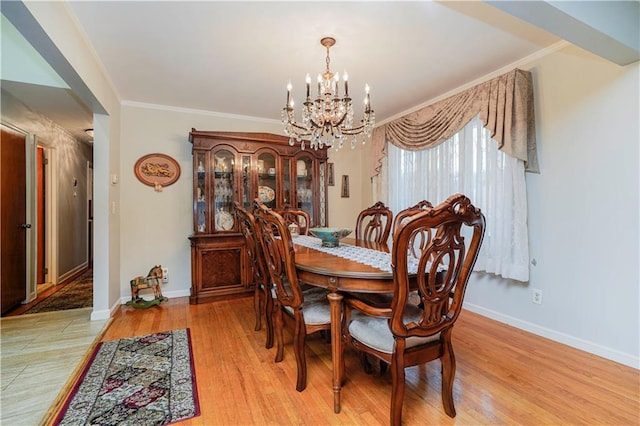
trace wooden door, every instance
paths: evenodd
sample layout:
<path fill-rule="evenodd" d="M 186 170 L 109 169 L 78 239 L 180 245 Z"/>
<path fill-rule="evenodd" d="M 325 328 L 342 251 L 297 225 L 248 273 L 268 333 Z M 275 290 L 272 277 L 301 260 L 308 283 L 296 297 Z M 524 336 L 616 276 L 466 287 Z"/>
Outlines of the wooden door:
<path fill-rule="evenodd" d="M 3 314 L 20 304 L 26 297 L 26 272 L 27 264 L 26 259 L 27 233 L 30 226 L 27 222 L 26 201 L 26 136 L 2 125 L 0 151 L 0 222 L 1 306 L 1 313 Z"/>

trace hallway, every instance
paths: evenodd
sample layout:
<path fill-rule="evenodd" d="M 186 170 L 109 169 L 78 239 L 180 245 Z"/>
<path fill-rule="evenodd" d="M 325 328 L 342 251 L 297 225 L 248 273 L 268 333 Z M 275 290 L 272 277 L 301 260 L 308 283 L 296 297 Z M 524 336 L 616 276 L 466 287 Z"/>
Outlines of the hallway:
<path fill-rule="evenodd" d="M 26 304 L 21 305 L 2 316 L 3 318 L 26 314 L 60 311 L 71 309 L 88 308 L 93 306 L 93 269 L 85 269 L 67 282 L 54 286 L 47 284 L 42 286 L 38 285 L 38 297 L 34 300 Z"/>

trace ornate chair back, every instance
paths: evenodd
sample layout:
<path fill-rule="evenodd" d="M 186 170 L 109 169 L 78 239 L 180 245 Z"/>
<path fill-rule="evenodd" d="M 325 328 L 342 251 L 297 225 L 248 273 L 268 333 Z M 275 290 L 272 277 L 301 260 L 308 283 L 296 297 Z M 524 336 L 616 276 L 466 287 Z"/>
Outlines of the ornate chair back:
<path fill-rule="evenodd" d="M 278 299 L 282 305 L 297 308 L 302 304 L 303 299 L 295 267 L 295 253 L 290 233 L 284 219 L 276 212 L 261 203 L 255 203 L 254 213 L 265 260 L 265 264 Z"/>
<path fill-rule="evenodd" d="M 244 237 L 246 250 L 247 255 L 251 269 L 254 288 L 254 309 L 256 317 L 255 331 L 261 330 L 262 318 L 264 314 L 267 326 L 267 336 L 266 347 L 270 349 L 273 345 L 273 327 L 271 317 L 273 303 L 269 285 L 270 281 L 268 272 L 265 264 L 265 260 L 259 238 L 259 231 L 253 215 L 242 207 L 237 201 L 234 203 L 236 219 L 240 230 Z"/>
<path fill-rule="evenodd" d="M 404 222 L 409 218 L 414 215 L 429 208 L 433 208 L 433 206 L 430 202 L 426 200 L 422 200 L 413 206 L 407 208 L 397 213 L 393 221 L 393 233 L 394 235 L 400 226 Z"/>
<path fill-rule="evenodd" d="M 390 233 L 393 218 L 393 214 L 389 208 L 382 202 L 377 202 L 372 206 L 361 211 L 358 216 L 356 224 L 356 240 L 373 241 L 379 243 L 386 243 Z"/>
<path fill-rule="evenodd" d="M 394 336 L 403 339 L 410 337 L 424 337 L 447 331 L 453 326 L 460 312 L 468 280 L 477 258 L 484 235 L 485 219 L 481 211 L 472 205 L 466 196 L 456 193 L 436 207 L 413 216 L 399 228 L 392 252 L 392 262 L 394 266 L 394 282 L 395 286 L 390 327 Z M 407 297 L 413 285 L 418 288 L 424 307 L 419 322 L 404 323 L 408 301 Z M 414 236 L 419 233 L 427 233 L 432 237 L 415 259 L 408 255 L 411 251 Z M 465 241 L 465 226 L 472 231 L 469 242 Z M 411 278 L 415 273 L 415 281 Z"/>
<path fill-rule="evenodd" d="M 395 242 L 395 235 L 400 226 L 411 217 L 416 214 L 434 207 L 428 200 L 422 200 L 416 204 L 397 213 L 394 219 L 392 228 L 393 230 L 392 237 Z M 423 250 L 428 242 L 431 238 L 430 230 L 425 230 L 422 232 L 414 235 L 412 244 L 410 244 L 410 250 L 414 257 L 418 256 L 417 252 Z"/>
<path fill-rule="evenodd" d="M 299 209 L 295 209 L 289 205 L 285 205 L 283 209 L 275 210 L 281 215 L 284 220 L 286 225 L 288 226 L 294 222 L 298 226 L 300 235 L 308 235 L 311 226 L 311 222 L 310 215 L 306 211 Z"/>
<path fill-rule="evenodd" d="M 236 201 L 234 204 L 236 217 L 239 228 L 244 237 L 245 241 L 246 252 L 251 266 L 254 283 L 263 284 L 267 282 L 267 272 L 264 268 L 264 260 L 258 237 L 257 229 L 254 216 L 246 210 Z"/>

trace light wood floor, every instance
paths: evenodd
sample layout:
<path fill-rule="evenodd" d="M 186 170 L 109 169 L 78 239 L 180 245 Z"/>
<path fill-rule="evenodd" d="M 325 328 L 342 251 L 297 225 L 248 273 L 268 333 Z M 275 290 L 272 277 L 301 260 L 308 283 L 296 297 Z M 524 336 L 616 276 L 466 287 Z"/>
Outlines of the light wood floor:
<path fill-rule="evenodd" d="M 102 340 L 108 340 L 188 327 L 191 331 L 201 415 L 182 424 L 189 425 L 246 425 L 257 424 L 338 425 L 349 424 L 388 425 L 391 382 L 389 373 L 368 375 L 364 373 L 354 352 L 346 352 L 347 382 L 342 391 L 342 412 L 334 415 L 332 402 L 330 345 L 321 338 L 308 339 L 308 388 L 302 393 L 295 391 L 296 368 L 289 339 L 283 363 L 274 364 L 275 349 L 264 349 L 264 330 L 255 332 L 251 298 L 189 306 L 187 298 L 180 298 L 150 309 L 136 309 L 124 306 L 119 309 Z M 544 339 L 464 310 L 454 331 L 454 343 L 457 365 L 454 393 L 457 415 L 455 419 L 447 417 L 441 406 L 439 362 L 407 369 L 407 391 L 405 396 L 403 419 L 406 425 L 490 424 L 555 425 L 637 425 L 640 421 L 639 371 Z"/>
<path fill-rule="evenodd" d="M 0 368 L 1 372 L 0 409 L 0 425 L 21 425 L 30 426 L 38 424 L 77 368 L 94 342 L 99 338 L 108 321 L 90 321 L 91 308 L 69 310 L 8 317 L 0 319 Z"/>

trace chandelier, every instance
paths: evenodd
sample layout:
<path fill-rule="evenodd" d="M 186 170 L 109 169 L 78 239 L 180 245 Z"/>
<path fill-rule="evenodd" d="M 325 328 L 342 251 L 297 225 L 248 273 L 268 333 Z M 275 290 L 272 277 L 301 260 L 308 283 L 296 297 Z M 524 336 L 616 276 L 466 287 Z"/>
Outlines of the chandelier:
<path fill-rule="evenodd" d="M 375 115 L 370 103 L 369 85 L 365 85 L 366 95 L 364 101 L 365 106 L 364 115 L 359 125 L 354 126 L 354 116 L 352 100 L 349 96 L 348 85 L 348 76 L 346 71 L 343 75 L 344 89 L 342 98 L 339 94 L 339 73 L 334 74 L 330 69 L 330 60 L 329 51 L 336 41 L 333 37 L 325 37 L 320 40 L 321 45 L 326 48 L 326 68 L 323 74 L 318 74 L 317 81 L 317 96 L 315 100 L 311 100 L 310 89 L 311 79 L 308 73 L 306 77 L 306 99 L 303 103 L 302 110 L 302 122 L 295 122 L 294 103 L 291 94 L 292 86 L 290 82 L 287 86 L 287 102 L 282 111 L 282 121 L 285 126 L 284 131 L 286 135 L 290 137 L 289 144 L 293 146 L 296 141 L 300 142 L 302 151 L 308 142 L 312 149 L 320 149 L 324 147 L 335 147 L 340 149 L 349 136 L 351 140 L 351 148 L 356 146 L 358 134 L 363 142 L 370 137 L 375 123 Z"/>

